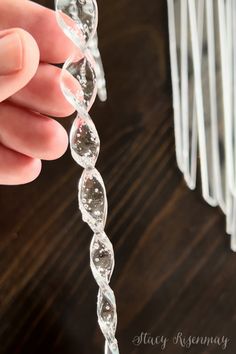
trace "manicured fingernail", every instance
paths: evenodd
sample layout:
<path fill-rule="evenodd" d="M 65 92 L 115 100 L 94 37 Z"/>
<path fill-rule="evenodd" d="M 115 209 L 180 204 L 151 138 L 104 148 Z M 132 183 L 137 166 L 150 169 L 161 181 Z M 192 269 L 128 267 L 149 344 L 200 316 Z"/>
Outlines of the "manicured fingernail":
<path fill-rule="evenodd" d="M 16 33 L 13 32 L 5 34 L 2 38 L 0 32 L 0 75 L 8 75 L 20 70 L 22 67 L 22 44 L 20 36 Z"/>

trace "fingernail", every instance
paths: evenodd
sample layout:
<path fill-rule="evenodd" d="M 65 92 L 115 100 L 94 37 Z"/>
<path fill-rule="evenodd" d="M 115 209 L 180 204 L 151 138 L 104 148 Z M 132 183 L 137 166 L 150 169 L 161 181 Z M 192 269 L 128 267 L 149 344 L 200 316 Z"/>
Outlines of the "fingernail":
<path fill-rule="evenodd" d="M 2 37 L 0 32 L 0 75 L 8 75 L 18 71 L 23 68 L 22 67 L 22 44 L 21 39 L 18 33 L 11 32 L 6 34 Z"/>

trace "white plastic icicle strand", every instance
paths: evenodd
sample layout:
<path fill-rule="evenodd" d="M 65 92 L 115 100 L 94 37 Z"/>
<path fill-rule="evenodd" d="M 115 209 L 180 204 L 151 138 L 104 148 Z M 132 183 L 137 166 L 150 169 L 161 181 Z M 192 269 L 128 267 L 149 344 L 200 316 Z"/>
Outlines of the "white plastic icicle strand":
<path fill-rule="evenodd" d="M 72 157 L 84 169 L 78 185 L 78 190 L 79 207 L 81 211 L 83 220 L 88 224 L 94 233 L 90 247 L 90 264 L 93 275 L 99 287 L 97 306 L 98 323 L 106 340 L 105 345 L 105 354 L 119 354 L 118 344 L 115 335 L 117 323 L 116 303 L 113 291 L 109 285 L 114 266 L 114 255 L 112 245 L 104 231 L 107 215 L 107 201 L 106 192 L 103 180 L 95 166 L 100 148 L 100 140 L 94 124 L 88 112 L 96 96 L 97 90 L 100 100 L 106 100 L 106 89 L 103 69 L 99 51 L 97 45 L 97 36 L 96 32 L 98 19 L 97 4 L 95 0 L 56 0 L 55 4 L 58 23 L 64 32 L 75 44 L 75 52 L 66 62 L 63 67 L 61 79 L 61 87 L 66 99 L 77 109 L 77 115 L 73 123 L 70 134 L 70 144 Z"/>
<path fill-rule="evenodd" d="M 236 252 L 236 48 L 235 44 L 236 34 L 236 0 L 167 0 L 169 20 L 170 53 L 173 91 L 173 102 L 175 122 L 175 134 L 177 163 L 184 176 L 189 188 L 194 189 L 196 185 L 196 171 L 198 152 L 200 159 L 200 169 L 202 185 L 202 193 L 205 200 L 212 206 L 219 205 L 226 216 L 226 232 L 231 235 L 231 249 Z"/>

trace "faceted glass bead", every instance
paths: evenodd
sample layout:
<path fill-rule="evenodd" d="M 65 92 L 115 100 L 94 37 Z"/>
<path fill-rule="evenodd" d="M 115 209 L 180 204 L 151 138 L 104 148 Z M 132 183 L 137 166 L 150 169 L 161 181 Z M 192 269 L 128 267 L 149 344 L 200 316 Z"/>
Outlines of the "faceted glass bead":
<path fill-rule="evenodd" d="M 77 110 L 83 114 L 83 112 L 89 110 L 95 99 L 97 90 L 96 81 L 96 77 L 94 69 L 95 65 L 93 58 L 92 58 L 87 51 L 86 54 L 83 58 L 74 56 L 69 58 L 64 64 L 61 76 L 61 87 L 63 92 L 67 99 Z"/>
<path fill-rule="evenodd" d="M 81 118 L 78 114 L 73 123 L 70 134 L 70 140 L 71 154 L 74 159 L 81 167 L 86 168 L 93 168 L 97 160 L 99 153 L 100 146 L 100 142 L 98 134 L 95 126 L 93 122 L 90 118 L 85 119 Z"/>
<path fill-rule="evenodd" d="M 97 8 L 96 1 L 92 0 L 56 0 L 57 17 L 59 24 L 63 29 L 65 33 L 69 38 L 73 40 L 75 44 L 81 48 L 83 48 L 90 38 L 92 38 L 96 30 L 97 24 Z"/>
<path fill-rule="evenodd" d="M 78 197 L 79 201 L 79 205 L 82 215 L 84 221 L 88 223 L 91 229 L 95 232 L 103 232 L 106 221 L 107 213 L 107 201 L 104 183 L 100 174 L 95 167 L 92 169 L 84 169 L 83 173 L 79 182 L 79 193 Z"/>
<path fill-rule="evenodd" d="M 96 271 L 105 279 L 107 283 L 109 282 L 113 271 L 114 263 L 114 254 L 112 245 L 105 233 L 99 234 L 101 233 L 97 234 L 94 234 L 94 236 L 92 240 L 90 249 L 91 259 L 91 267 L 94 268 L 95 266 Z M 96 277 L 95 273 L 94 276 Z"/>

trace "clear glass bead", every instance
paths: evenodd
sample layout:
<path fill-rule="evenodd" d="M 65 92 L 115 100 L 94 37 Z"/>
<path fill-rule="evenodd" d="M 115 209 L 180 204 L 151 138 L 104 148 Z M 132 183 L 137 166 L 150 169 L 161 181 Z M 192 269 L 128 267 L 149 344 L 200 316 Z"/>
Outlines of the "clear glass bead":
<path fill-rule="evenodd" d="M 104 296 L 102 296 L 102 298 L 100 310 L 101 317 L 104 323 L 109 326 L 109 325 L 113 324 L 114 318 L 114 310 L 113 306 L 109 300 Z"/>
<path fill-rule="evenodd" d="M 65 63 L 62 70 L 61 79 L 61 87 L 64 94 L 67 99 L 83 116 L 85 111 L 89 110 L 95 99 L 97 90 L 96 81 L 96 77 L 94 69 L 95 65 L 93 58 L 86 51 L 86 55 L 82 58 L 75 55 L 69 58 Z"/>
<path fill-rule="evenodd" d="M 97 272 L 104 278 L 107 283 L 109 282 L 113 271 L 114 265 L 114 254 L 112 245 L 105 233 L 97 233 L 99 234 L 94 234 L 94 236 L 91 243 L 90 250 L 90 255 L 91 265 L 95 278 L 96 276 L 96 272 Z M 93 270 L 95 269 L 96 271 Z"/>
<path fill-rule="evenodd" d="M 117 341 L 115 338 L 115 334 L 117 323 L 116 305 L 113 291 L 109 288 L 108 290 L 107 288 L 107 295 L 105 295 L 100 291 L 99 290 L 98 299 L 98 308 L 97 312 L 98 316 L 98 319 L 101 329 L 107 340 L 106 347 L 106 353 L 118 354 L 119 352 Z"/>
<path fill-rule="evenodd" d="M 64 32 L 69 38 L 73 40 L 75 44 L 81 48 L 85 47 L 85 43 L 89 41 L 93 36 L 96 30 L 97 24 L 97 6 L 96 1 L 92 0 L 56 0 L 57 19 Z"/>
<path fill-rule="evenodd" d="M 106 101 L 107 97 L 106 83 L 104 70 L 102 61 L 99 49 L 98 48 L 98 39 L 97 32 L 89 42 L 89 48 L 96 63 L 95 69 L 96 73 L 97 81 L 97 91 L 99 99 L 103 102 Z"/>
<path fill-rule="evenodd" d="M 73 123 L 70 134 L 70 142 L 71 154 L 74 159 L 81 167 L 86 168 L 92 168 L 94 167 L 98 157 L 100 148 L 100 140 L 95 126 L 93 122 L 90 118 L 85 119 L 80 117 L 78 114 Z"/>
<path fill-rule="evenodd" d="M 95 167 L 94 169 L 84 169 L 83 173 L 79 182 L 79 193 L 78 197 L 79 201 L 79 205 L 82 215 L 84 221 L 88 223 L 90 227 L 95 233 L 103 231 L 106 222 L 107 212 L 107 201 L 105 188 L 104 183 L 100 174 Z"/>

